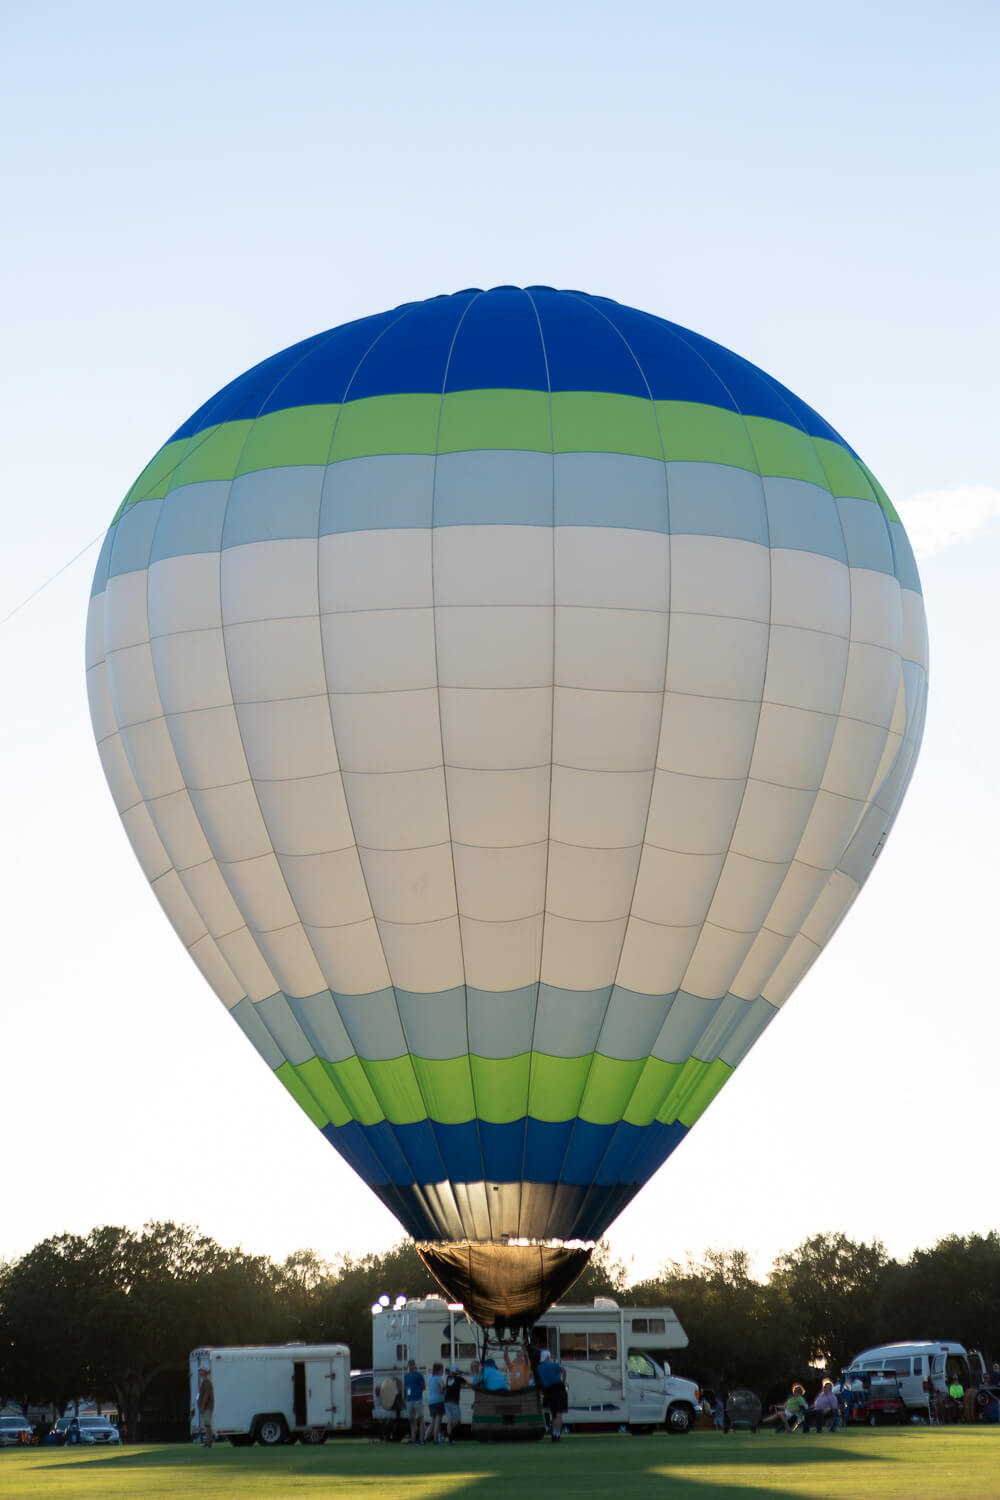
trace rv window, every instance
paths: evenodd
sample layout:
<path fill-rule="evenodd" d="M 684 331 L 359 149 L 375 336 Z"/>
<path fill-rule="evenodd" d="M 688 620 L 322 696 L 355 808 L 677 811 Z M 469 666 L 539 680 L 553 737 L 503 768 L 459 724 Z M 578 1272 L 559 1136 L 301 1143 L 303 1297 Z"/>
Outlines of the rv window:
<path fill-rule="evenodd" d="M 408 1360 L 408 1350 L 406 1344 L 396 1344 L 396 1359 L 397 1363 Z"/>
<path fill-rule="evenodd" d="M 656 1370 L 651 1360 L 644 1353 L 633 1352 L 629 1354 L 628 1365 L 628 1375 L 632 1378 L 655 1378 Z"/>
<path fill-rule="evenodd" d="M 887 1368 L 891 1368 L 898 1378 L 910 1375 L 910 1359 L 893 1356 L 891 1360 L 887 1362 Z"/>
<path fill-rule="evenodd" d="M 918 1356 L 913 1358 L 913 1374 L 918 1376 L 922 1374 L 922 1357 Z"/>
<path fill-rule="evenodd" d="M 593 1360 L 616 1360 L 618 1351 L 617 1333 L 612 1331 L 594 1332 L 589 1335 L 589 1357 Z"/>
<path fill-rule="evenodd" d="M 561 1340 L 561 1361 L 583 1360 L 587 1359 L 587 1333 L 563 1333 Z"/>
<path fill-rule="evenodd" d="M 456 1338 L 455 1347 L 455 1355 L 456 1359 L 469 1360 L 476 1358 L 477 1354 L 477 1349 L 474 1343 L 459 1342 Z M 449 1340 L 441 1344 L 440 1351 L 442 1359 L 451 1360 L 451 1344 Z"/>
<path fill-rule="evenodd" d="M 633 1333 L 649 1335 L 663 1335 L 665 1331 L 665 1320 L 661 1318 L 633 1318 L 631 1325 Z"/>

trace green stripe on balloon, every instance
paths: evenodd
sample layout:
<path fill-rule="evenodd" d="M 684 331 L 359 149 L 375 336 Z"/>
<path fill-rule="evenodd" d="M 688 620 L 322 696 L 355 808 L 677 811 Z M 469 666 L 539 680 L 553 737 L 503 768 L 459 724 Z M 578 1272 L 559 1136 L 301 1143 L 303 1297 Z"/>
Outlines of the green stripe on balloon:
<path fill-rule="evenodd" d="M 718 1059 L 708 1063 L 692 1057 L 684 1063 L 666 1063 L 654 1058 L 624 1061 L 599 1054 L 565 1059 L 536 1052 L 509 1059 L 425 1059 L 408 1056 L 385 1060 L 350 1059 L 335 1064 L 315 1057 L 302 1064 L 283 1063 L 275 1072 L 315 1123 L 342 1125 L 353 1119 L 368 1127 L 385 1120 L 394 1125 L 409 1125 L 428 1119 L 444 1124 L 462 1124 L 477 1117 L 490 1124 L 506 1124 L 530 1116 L 551 1123 L 577 1118 L 596 1125 L 611 1125 L 622 1119 L 634 1126 L 646 1126 L 653 1122 L 693 1124 L 734 1070 Z"/>
<path fill-rule="evenodd" d="M 772 477 L 800 479 L 830 489 L 835 496 L 875 500 L 894 521 L 899 517 L 881 486 L 849 450 L 830 440 L 810 437 L 792 425 L 766 418 L 746 417 L 712 406 L 590 392 L 555 392 L 551 399 L 543 392 L 501 390 L 458 392 L 441 397 L 423 394 L 372 397 L 349 403 L 287 408 L 257 419 L 226 423 L 166 445 L 139 476 L 119 509 L 142 500 L 160 498 L 184 484 L 223 480 L 273 467 L 318 465 L 387 454 L 425 454 L 488 450 L 547 452 L 610 452 L 677 462 L 714 462 Z"/>

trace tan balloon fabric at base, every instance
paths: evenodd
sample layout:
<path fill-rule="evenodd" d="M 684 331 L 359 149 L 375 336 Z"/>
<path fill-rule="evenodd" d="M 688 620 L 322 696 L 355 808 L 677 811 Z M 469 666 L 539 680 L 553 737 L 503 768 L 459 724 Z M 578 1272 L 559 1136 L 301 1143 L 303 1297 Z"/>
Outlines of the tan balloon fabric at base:
<path fill-rule="evenodd" d="M 590 1260 L 591 1248 L 462 1242 L 450 1244 L 424 1243 L 416 1247 L 424 1264 L 453 1301 L 461 1302 L 471 1320 L 487 1328 L 500 1324 L 522 1327 L 534 1321 L 571 1288 Z"/>

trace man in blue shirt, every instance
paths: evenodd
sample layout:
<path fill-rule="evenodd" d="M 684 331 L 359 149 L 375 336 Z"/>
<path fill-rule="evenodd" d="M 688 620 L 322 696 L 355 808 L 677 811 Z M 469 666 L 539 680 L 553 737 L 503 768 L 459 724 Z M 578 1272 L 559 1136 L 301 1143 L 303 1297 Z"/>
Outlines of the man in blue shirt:
<path fill-rule="evenodd" d="M 540 1354 L 536 1377 L 538 1384 L 541 1388 L 543 1404 L 548 1408 L 551 1420 L 551 1437 L 553 1442 L 560 1441 L 564 1417 L 568 1407 L 568 1401 L 563 1367 L 551 1358 L 547 1349 L 543 1349 Z"/>
<path fill-rule="evenodd" d="M 414 1360 L 410 1358 L 404 1377 L 404 1390 L 408 1416 L 410 1424 L 410 1442 L 415 1443 L 423 1442 L 423 1400 L 426 1383 L 423 1374 L 418 1370 Z"/>

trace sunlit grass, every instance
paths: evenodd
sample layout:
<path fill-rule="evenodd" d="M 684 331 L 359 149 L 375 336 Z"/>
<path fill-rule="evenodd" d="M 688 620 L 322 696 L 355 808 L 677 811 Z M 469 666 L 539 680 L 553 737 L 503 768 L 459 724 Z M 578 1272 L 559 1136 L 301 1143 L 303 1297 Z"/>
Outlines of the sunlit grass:
<path fill-rule="evenodd" d="M 453 1500 L 461 1495 L 480 1500 L 557 1500 L 560 1496 L 671 1500 L 734 1500 L 741 1494 L 756 1500 L 1000 1500 L 1000 1427 L 862 1430 L 828 1436 L 698 1432 L 687 1437 L 571 1436 L 557 1447 L 548 1442 L 513 1446 L 468 1444 L 436 1448 L 385 1445 L 358 1440 L 336 1441 L 317 1448 L 233 1449 L 222 1443 L 210 1451 L 184 1445 L 127 1447 L 111 1453 L 42 1448 L 0 1452 L 0 1494 L 7 1500 L 54 1496 L 72 1500 L 201 1500 L 201 1496 L 229 1500 L 331 1500 Z"/>

